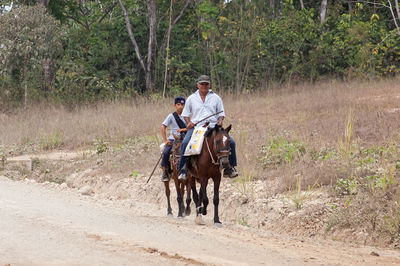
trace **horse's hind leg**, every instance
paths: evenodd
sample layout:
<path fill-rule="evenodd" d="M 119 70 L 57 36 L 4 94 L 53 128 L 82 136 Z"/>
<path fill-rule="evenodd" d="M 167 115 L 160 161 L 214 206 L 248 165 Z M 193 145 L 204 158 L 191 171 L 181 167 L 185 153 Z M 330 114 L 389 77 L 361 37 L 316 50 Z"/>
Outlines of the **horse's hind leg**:
<path fill-rule="evenodd" d="M 179 208 L 178 214 L 178 218 L 183 218 L 184 205 L 183 200 L 183 187 L 184 189 L 182 182 L 179 182 L 176 177 L 175 182 L 175 183 L 177 194 L 178 210 Z"/>
<path fill-rule="evenodd" d="M 170 194 L 169 181 L 165 181 L 164 183 L 165 187 L 165 192 L 167 199 L 168 206 L 167 211 L 168 216 L 172 215 L 172 210 L 170 202 Z"/>
<path fill-rule="evenodd" d="M 190 215 L 191 211 L 190 205 L 191 203 L 191 196 L 190 185 L 189 181 L 188 181 L 185 186 L 186 186 L 187 195 L 186 200 L 186 204 L 185 215 L 188 216 Z"/>

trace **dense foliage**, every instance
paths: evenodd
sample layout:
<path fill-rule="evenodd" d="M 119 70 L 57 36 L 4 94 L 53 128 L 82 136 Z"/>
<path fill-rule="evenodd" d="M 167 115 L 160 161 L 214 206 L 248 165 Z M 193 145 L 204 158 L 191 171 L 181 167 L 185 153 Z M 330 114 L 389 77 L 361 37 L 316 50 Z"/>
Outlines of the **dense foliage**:
<path fill-rule="evenodd" d="M 70 105 L 144 94 L 156 97 L 164 95 L 164 81 L 166 95 L 184 94 L 194 90 L 196 77 L 201 73 L 208 73 L 212 79 L 214 89 L 241 93 L 257 89 L 267 89 L 274 83 L 305 81 L 312 81 L 327 77 L 347 79 L 352 78 L 371 78 L 393 76 L 400 71 L 400 41 L 398 0 L 384 1 L 340 1 L 246 0 L 173 0 L 167 1 L 153 0 L 0 0 L 0 109 L 25 102 L 45 99 Z M 326 17 L 321 14 L 326 10 Z"/>

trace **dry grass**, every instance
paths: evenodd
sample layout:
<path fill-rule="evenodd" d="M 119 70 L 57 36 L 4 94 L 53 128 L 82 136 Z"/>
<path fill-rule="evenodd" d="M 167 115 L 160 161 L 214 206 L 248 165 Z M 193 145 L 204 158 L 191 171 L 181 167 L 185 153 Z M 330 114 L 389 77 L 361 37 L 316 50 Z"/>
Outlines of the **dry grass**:
<path fill-rule="evenodd" d="M 295 175 L 300 175 L 304 177 L 302 184 L 303 188 L 313 184 L 318 179 L 320 184 L 330 184 L 340 177 L 351 174 L 351 170 L 345 162 L 346 158 L 321 160 L 314 156 L 330 150 L 338 151 L 351 143 L 366 147 L 386 145 L 397 136 L 400 128 L 399 113 L 400 93 L 397 88 L 398 79 L 382 81 L 363 81 L 341 82 L 334 81 L 285 87 L 278 90 L 255 93 L 237 96 L 231 95 L 223 95 L 227 117 L 225 125 L 234 124 L 232 133 L 237 143 L 239 169 L 252 173 L 255 179 L 279 178 L 281 182 L 276 192 L 292 188 L 296 185 Z M 67 110 L 61 107 L 43 107 L 37 106 L 0 115 L 0 145 L 15 153 L 51 149 L 100 149 L 108 146 L 115 150 L 122 145 L 133 145 L 139 143 L 148 151 L 142 158 L 148 158 L 134 166 L 144 172 L 150 170 L 158 155 L 157 143 L 160 139 L 160 124 L 167 114 L 173 110 L 172 100 L 154 100 L 141 99 L 133 101 L 117 102 L 83 107 L 76 110 Z M 352 115 L 352 136 L 346 140 L 345 134 L 350 111 Z M 280 158 L 281 162 L 274 161 L 264 162 L 272 157 L 263 151 L 262 146 L 270 152 L 275 152 L 276 158 Z M 300 145 L 306 149 L 304 153 L 299 152 L 296 145 Z M 272 141 L 280 147 L 271 147 Z M 125 160 L 129 165 L 129 156 Z"/>
<path fill-rule="evenodd" d="M 31 107 L 27 110 L 18 110 L 8 115 L 2 114 L 0 117 L 0 145 L 7 146 L 33 144 L 31 145 L 39 144 L 38 148 L 43 148 L 42 143 L 46 140 L 50 141 L 57 136 L 60 140 L 56 148 L 75 149 L 82 148 L 86 145 L 91 146 L 96 140 L 101 139 L 108 142 L 115 143 L 122 142 L 126 139 L 148 135 L 153 135 L 159 132 L 159 125 L 161 124 L 164 114 L 168 113 L 172 106 L 165 101 L 154 101 L 143 99 L 135 101 L 118 102 L 84 107 L 71 111 L 61 107 L 43 107 L 39 106 Z"/>

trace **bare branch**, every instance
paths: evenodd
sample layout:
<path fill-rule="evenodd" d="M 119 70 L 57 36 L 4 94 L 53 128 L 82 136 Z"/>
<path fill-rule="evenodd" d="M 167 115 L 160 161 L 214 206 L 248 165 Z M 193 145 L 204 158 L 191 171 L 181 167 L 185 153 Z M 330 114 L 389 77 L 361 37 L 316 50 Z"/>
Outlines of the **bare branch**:
<path fill-rule="evenodd" d="M 171 25 L 171 30 L 175 24 L 179 21 L 187 7 L 188 7 L 189 3 L 193 1 L 194 0 L 186 0 L 185 3 L 180 10 L 178 14 L 174 19 Z M 164 35 L 160 49 L 160 51 L 163 51 L 165 47 L 167 39 L 168 32 L 168 28 L 164 34 Z"/>
<path fill-rule="evenodd" d="M 145 73 L 146 73 L 147 70 L 144 62 L 140 53 L 139 47 L 132 32 L 132 27 L 130 22 L 129 17 L 125 8 L 122 2 L 122 0 L 118 0 L 121 8 L 123 12 L 125 20 L 126 28 L 127 28 L 128 34 L 135 49 L 135 52 L 137 56 L 141 66 Z"/>
<path fill-rule="evenodd" d="M 397 20 L 393 11 L 392 5 L 390 1 L 391 0 L 388 0 L 390 10 L 395 24 L 396 28 L 398 34 L 400 35 L 400 31 L 399 27 L 397 23 Z"/>
<path fill-rule="evenodd" d="M 98 20 L 98 23 L 101 23 L 104 18 L 114 9 L 117 4 L 117 2 L 114 3 L 106 10 L 104 15 Z"/>

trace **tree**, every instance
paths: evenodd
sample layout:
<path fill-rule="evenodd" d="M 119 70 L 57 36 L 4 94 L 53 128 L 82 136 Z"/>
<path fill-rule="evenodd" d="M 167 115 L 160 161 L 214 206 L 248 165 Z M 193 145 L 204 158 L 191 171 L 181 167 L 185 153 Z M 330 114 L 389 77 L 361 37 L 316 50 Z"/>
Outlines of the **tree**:
<path fill-rule="evenodd" d="M 323 0 L 321 1 L 320 14 L 320 19 L 322 25 L 325 22 L 327 9 L 327 0 Z"/>
<path fill-rule="evenodd" d="M 137 42 L 133 32 L 132 27 L 128 13 L 122 0 L 118 0 L 123 13 L 124 19 L 125 17 L 126 28 L 131 41 L 135 48 L 136 55 L 145 74 L 146 92 L 152 92 L 153 86 L 152 88 L 153 80 L 152 82 L 153 63 L 157 54 L 155 52 L 156 43 L 157 21 L 157 13 L 156 0 L 146 0 L 147 10 L 148 23 L 149 27 L 147 51 L 147 62 L 145 62 L 141 53 L 141 50 Z M 180 10 L 176 16 L 172 21 L 171 28 L 178 22 L 186 8 L 192 0 L 185 0 L 185 1 Z M 167 41 L 165 37 L 162 42 L 162 47 L 165 47 L 166 41 Z M 163 36 L 168 36 L 168 28 L 163 35 Z"/>
<path fill-rule="evenodd" d="M 0 48 L 0 62 L 2 74 L 10 73 L 14 71 L 21 73 L 23 82 L 24 98 L 24 105 L 27 106 L 28 102 L 28 72 L 33 69 L 41 67 L 42 60 L 56 57 L 59 53 L 61 49 L 60 36 L 60 30 L 59 23 L 47 13 L 45 8 L 41 6 L 22 6 L 17 8 L 13 8 L 10 12 L 0 16 L 0 38 L 2 42 Z"/>

